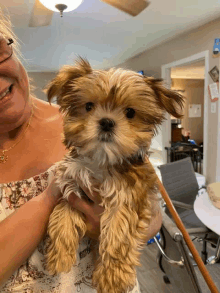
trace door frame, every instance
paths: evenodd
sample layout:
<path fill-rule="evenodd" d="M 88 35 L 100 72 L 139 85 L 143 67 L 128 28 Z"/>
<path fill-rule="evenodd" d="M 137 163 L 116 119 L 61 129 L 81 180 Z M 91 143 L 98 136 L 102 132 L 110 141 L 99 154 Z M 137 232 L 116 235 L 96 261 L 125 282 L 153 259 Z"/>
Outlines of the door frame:
<path fill-rule="evenodd" d="M 209 50 L 204 51 L 192 56 L 175 61 L 168 64 L 162 65 L 161 70 L 162 68 L 162 77 L 164 81 L 167 88 L 171 88 L 171 68 L 184 65 L 190 64 L 197 61 L 204 59 L 205 63 L 204 89 L 204 109 L 203 136 L 203 174 L 206 178 L 207 170 L 207 158 L 208 136 L 208 97 L 209 99 L 208 92 L 208 81 L 209 77 L 208 73 L 209 69 Z M 161 127 L 162 133 L 162 149 L 163 161 L 167 164 L 167 155 L 165 147 L 170 147 L 171 137 L 171 124 L 170 115 L 166 112 L 166 119 L 163 123 Z"/>
<path fill-rule="evenodd" d="M 216 107 L 217 111 L 218 118 L 217 131 L 217 146 L 216 163 L 216 182 L 220 182 L 220 161 L 219 163 L 220 155 L 220 116 L 219 118 L 220 110 L 220 102 L 218 99 L 218 106 Z M 219 84 L 219 93 L 220 91 L 220 82 Z M 219 67 L 220 65 L 220 59 L 219 61 Z"/>

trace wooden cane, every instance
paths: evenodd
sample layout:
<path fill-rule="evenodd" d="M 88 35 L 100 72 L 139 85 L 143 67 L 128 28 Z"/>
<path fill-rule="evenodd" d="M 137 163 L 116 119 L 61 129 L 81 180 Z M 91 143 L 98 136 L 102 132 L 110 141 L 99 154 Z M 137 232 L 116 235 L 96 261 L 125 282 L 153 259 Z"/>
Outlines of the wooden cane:
<path fill-rule="evenodd" d="M 184 239 L 198 266 L 200 271 L 204 278 L 211 292 L 215 293 L 219 293 L 219 292 L 211 277 L 202 260 L 191 239 L 189 235 L 173 205 L 171 200 L 168 195 L 163 185 L 159 179 L 158 177 L 159 189 L 161 194 L 165 202 L 167 207 L 173 218 L 177 226 L 182 233 Z"/>

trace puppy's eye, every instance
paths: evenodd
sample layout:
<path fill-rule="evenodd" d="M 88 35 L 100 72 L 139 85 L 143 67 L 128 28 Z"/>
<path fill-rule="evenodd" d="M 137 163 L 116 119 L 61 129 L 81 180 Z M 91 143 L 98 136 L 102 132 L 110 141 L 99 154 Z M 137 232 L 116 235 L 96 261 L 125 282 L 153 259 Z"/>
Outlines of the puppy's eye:
<path fill-rule="evenodd" d="M 90 102 L 86 103 L 86 110 L 87 112 L 91 111 L 94 106 L 94 103 Z"/>
<path fill-rule="evenodd" d="M 127 108 L 126 110 L 126 114 L 127 118 L 132 119 L 135 115 L 135 110 L 132 108 Z"/>

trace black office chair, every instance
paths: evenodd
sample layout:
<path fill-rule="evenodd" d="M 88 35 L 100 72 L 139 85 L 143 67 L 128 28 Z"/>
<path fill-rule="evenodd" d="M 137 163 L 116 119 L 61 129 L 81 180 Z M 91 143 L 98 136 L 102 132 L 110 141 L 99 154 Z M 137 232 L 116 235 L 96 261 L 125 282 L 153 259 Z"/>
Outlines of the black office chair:
<path fill-rule="evenodd" d="M 199 237 L 203 242 L 203 248 L 201 254 L 202 259 L 205 264 L 207 263 L 207 244 L 206 239 L 209 238 L 212 233 L 198 218 L 195 213 L 193 208 L 193 204 L 200 189 L 199 188 L 192 163 L 190 158 L 186 158 L 181 160 L 163 165 L 158 166 L 161 173 L 162 179 L 163 184 L 174 206 L 189 234 L 195 236 L 194 240 Z M 171 216 L 167 208 L 166 207 L 165 211 L 170 218 Z M 204 185 L 202 188 L 206 188 Z"/>
<path fill-rule="evenodd" d="M 171 143 L 171 147 L 165 147 L 165 148 L 167 151 L 167 163 L 177 161 L 187 157 L 190 157 L 192 161 L 193 167 L 195 171 L 201 173 L 202 165 L 202 154 L 200 151 L 200 146 L 192 144 L 188 142 L 178 142 L 174 143 Z"/>
<path fill-rule="evenodd" d="M 197 277 L 186 247 L 182 234 L 170 218 L 164 212 L 163 219 L 163 223 L 160 231 L 161 241 L 159 242 L 155 236 L 154 239 L 156 243 L 159 248 L 159 254 L 158 252 L 157 262 L 160 268 L 164 274 L 164 281 L 167 283 L 171 283 L 174 292 L 183 293 L 202 293 L 201 289 L 199 285 Z"/>

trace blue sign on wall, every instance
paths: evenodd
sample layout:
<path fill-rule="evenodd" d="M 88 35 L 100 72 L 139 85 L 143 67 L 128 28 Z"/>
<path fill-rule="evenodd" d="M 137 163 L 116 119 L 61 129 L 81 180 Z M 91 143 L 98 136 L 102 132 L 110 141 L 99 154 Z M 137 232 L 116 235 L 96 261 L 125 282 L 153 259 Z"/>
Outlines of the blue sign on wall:
<path fill-rule="evenodd" d="M 214 41 L 213 52 L 213 54 L 218 54 L 220 51 L 220 38 L 216 38 Z"/>

